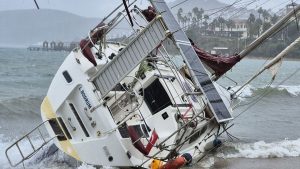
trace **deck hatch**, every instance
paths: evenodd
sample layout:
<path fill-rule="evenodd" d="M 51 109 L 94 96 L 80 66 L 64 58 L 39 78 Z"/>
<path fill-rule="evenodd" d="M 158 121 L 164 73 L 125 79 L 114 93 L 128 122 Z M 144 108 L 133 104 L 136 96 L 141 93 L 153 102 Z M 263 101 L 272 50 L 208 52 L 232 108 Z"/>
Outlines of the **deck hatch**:
<path fill-rule="evenodd" d="M 153 115 L 167 107 L 171 105 L 172 105 L 171 101 L 167 93 L 162 85 L 158 79 L 157 79 L 147 87 L 144 91 L 144 99 L 151 112 Z"/>

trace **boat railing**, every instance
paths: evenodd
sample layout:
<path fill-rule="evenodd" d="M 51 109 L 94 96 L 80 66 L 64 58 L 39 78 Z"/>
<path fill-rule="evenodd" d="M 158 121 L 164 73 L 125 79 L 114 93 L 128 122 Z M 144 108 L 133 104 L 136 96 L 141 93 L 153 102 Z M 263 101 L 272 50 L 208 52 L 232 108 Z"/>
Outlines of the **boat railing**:
<path fill-rule="evenodd" d="M 60 137 L 60 135 L 55 135 L 55 136 L 51 138 L 47 138 L 42 132 L 41 128 L 47 123 L 49 123 L 49 120 L 43 122 L 36 127 L 32 130 L 16 141 L 10 146 L 6 149 L 5 153 L 10 165 L 13 167 L 15 167 L 20 164 L 32 157 L 35 154 L 41 149 L 55 138 Z M 17 160 L 13 160 L 11 157 L 12 153 L 13 154 L 15 158 L 16 155 L 15 150 L 20 156 Z M 35 133 L 39 134 L 37 136 L 35 135 L 35 140 L 32 138 Z M 30 147 L 30 151 L 28 151 L 28 147 Z M 38 140 L 37 142 L 36 140 L 37 138 Z"/>

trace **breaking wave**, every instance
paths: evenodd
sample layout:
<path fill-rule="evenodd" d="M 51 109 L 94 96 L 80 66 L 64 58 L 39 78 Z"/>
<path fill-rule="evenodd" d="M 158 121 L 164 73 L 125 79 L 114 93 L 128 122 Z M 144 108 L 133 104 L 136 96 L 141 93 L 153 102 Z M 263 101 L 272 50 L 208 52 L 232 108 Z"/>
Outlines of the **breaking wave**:
<path fill-rule="evenodd" d="M 253 143 L 227 143 L 230 145 L 226 145 L 226 147 L 230 147 L 234 149 L 233 152 L 228 153 L 228 152 L 219 153 L 218 156 L 224 158 L 270 158 L 291 157 L 296 157 L 300 156 L 300 139 L 296 139 L 298 140 L 283 140 L 285 141 L 267 143 L 264 141 L 260 141 Z"/>
<path fill-rule="evenodd" d="M 4 100 L 0 100 L 0 116 L 13 115 L 24 115 L 25 112 L 26 114 L 27 115 L 38 115 L 40 111 L 40 105 L 42 101 L 43 97 L 44 96 L 28 96 L 26 97 L 22 97 L 12 98 Z"/>
<path fill-rule="evenodd" d="M 50 150 L 54 147 L 51 144 L 44 146 L 43 149 L 38 152 L 29 159 L 24 162 L 24 167 L 27 169 L 34 169 L 38 168 L 51 169 L 62 169 L 60 168 L 69 169 L 96 169 L 95 167 L 85 164 L 79 162 L 60 151 L 56 151 Z M 5 153 L 6 148 L 10 146 L 15 140 L 8 140 L 4 139 L 4 135 L 0 134 L 0 165 L 2 169 L 10 169 L 12 168 L 6 158 Z M 19 154 L 18 151 L 12 151 L 8 153 L 10 158 L 13 163 L 17 162 L 21 159 Z M 26 142 L 21 142 L 20 145 L 22 152 L 29 153 L 33 150 L 32 149 L 30 145 Z M 35 139 L 31 141 L 33 141 L 35 146 L 36 145 L 43 142 L 39 139 Z M 19 164 L 15 169 L 23 169 L 23 164 Z M 103 169 L 117 169 L 119 168 L 113 167 L 103 167 Z"/>
<path fill-rule="evenodd" d="M 292 97 L 295 97 L 300 96 L 300 85 L 295 86 L 283 85 L 276 86 L 272 85 L 269 87 L 266 86 L 262 87 L 255 87 L 250 85 L 246 85 L 242 90 L 237 93 L 239 99 L 243 99 L 252 97 L 256 95 L 262 94 L 266 92 L 272 94 L 279 95 L 286 94 Z M 233 92 L 237 90 L 241 86 L 236 86 L 231 89 Z"/>
<path fill-rule="evenodd" d="M 227 158 L 272 158 L 291 157 L 295 157 L 300 156 L 300 139 L 295 140 L 286 140 L 278 142 L 267 143 L 263 141 L 259 141 L 254 143 L 226 143 L 222 153 L 218 153 L 216 157 Z M 53 169 L 58 169 L 62 168 L 67 169 L 75 169 L 73 168 L 82 169 L 95 169 L 95 167 L 85 164 L 79 162 L 71 158 L 60 151 L 48 154 L 51 145 L 49 145 L 35 155 L 24 163 L 25 168 L 32 169 L 38 168 Z M 7 141 L 2 140 L 0 143 L 0 154 L 3 154 L 0 157 L 0 164 L 3 169 L 7 169 L 11 168 L 4 154 L 7 147 L 12 144 L 13 140 Z M 201 166 L 209 167 L 213 165 L 215 161 L 213 157 L 201 162 Z M 12 155 L 11 153 L 12 160 L 18 160 L 20 155 L 15 151 Z M 119 169 L 116 167 L 110 167 L 106 166 L 102 169 Z M 24 146 L 27 147 L 24 151 L 31 151 L 29 146 Z M 23 168 L 22 164 L 16 168 L 19 169 Z M 0 134 L 0 138 L 4 139 L 3 138 L 4 136 Z M 22 147 L 27 143 L 22 143 L 21 146 Z M 40 142 L 40 140 L 33 140 L 36 142 Z"/>

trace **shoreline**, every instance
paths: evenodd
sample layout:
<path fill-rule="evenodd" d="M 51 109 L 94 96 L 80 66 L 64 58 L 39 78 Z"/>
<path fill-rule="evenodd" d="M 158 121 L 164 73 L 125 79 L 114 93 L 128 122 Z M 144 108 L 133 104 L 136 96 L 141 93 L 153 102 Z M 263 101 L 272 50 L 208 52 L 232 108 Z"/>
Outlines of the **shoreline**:
<path fill-rule="evenodd" d="M 254 60 L 266 60 L 266 59 L 270 60 L 274 58 L 276 56 L 272 57 L 268 57 L 256 56 L 249 56 L 247 57 L 246 55 L 245 59 Z M 290 58 L 292 57 L 286 57 L 282 60 L 293 61 L 300 61 L 300 57 L 298 58 L 294 57 Z"/>
<path fill-rule="evenodd" d="M 250 56 L 246 56 L 245 59 L 254 60 L 264 60 L 268 59 L 269 60 L 275 57 L 276 56 L 272 57 L 268 57 L 258 56 L 248 55 Z M 0 49 L 22 49 L 27 50 L 27 48 L 23 46 L 21 47 L 22 46 L 8 47 L 0 46 Z M 294 57 L 285 57 L 284 60 L 289 61 L 300 61 L 300 55 L 298 58 L 293 56 Z"/>

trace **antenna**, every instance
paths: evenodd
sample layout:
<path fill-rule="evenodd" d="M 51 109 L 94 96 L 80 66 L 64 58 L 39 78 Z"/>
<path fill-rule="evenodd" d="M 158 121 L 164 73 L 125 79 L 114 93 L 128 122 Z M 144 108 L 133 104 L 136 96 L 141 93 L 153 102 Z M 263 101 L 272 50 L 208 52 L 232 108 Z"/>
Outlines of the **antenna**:
<path fill-rule="evenodd" d="M 37 4 L 36 0 L 34 0 L 36 6 L 38 10 L 40 9 L 38 3 Z"/>
<path fill-rule="evenodd" d="M 131 24 L 131 26 L 133 26 L 133 22 L 129 11 L 128 7 L 126 3 L 126 0 L 122 0 L 127 14 Z"/>

